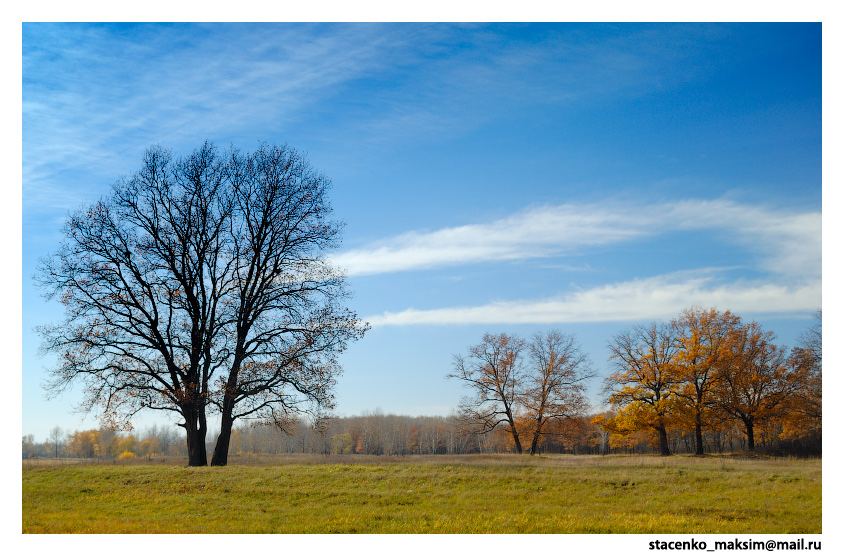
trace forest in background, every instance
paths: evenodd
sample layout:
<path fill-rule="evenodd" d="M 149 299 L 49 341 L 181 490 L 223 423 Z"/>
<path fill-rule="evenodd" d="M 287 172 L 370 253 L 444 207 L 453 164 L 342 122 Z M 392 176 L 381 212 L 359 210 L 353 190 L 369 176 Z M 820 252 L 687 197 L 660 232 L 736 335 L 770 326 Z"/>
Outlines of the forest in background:
<path fill-rule="evenodd" d="M 751 453 L 820 457 L 822 450 L 821 400 L 822 396 L 821 311 L 793 350 L 774 344 L 774 336 L 754 322 L 745 323 L 731 312 L 688 308 L 675 321 L 637 326 L 614 337 L 610 345 L 617 372 L 604 378 L 604 394 L 611 410 L 593 412 L 583 397 L 584 386 L 593 373 L 574 337 L 554 331 L 535 335 L 529 343 L 511 335 L 485 335 L 481 344 L 470 348 L 469 357 L 456 356 L 453 377 L 466 382 L 473 392 L 450 416 L 408 416 L 383 413 L 380 409 L 352 417 L 291 415 L 281 422 L 243 422 L 231 431 L 228 454 L 234 456 L 268 454 L 355 454 L 378 455 L 523 453 L 520 439 L 536 438 L 530 453 L 600 454 Z M 108 460 L 189 456 L 184 431 L 157 425 L 136 433 L 120 433 L 108 428 L 70 432 L 56 426 L 42 443 L 29 434 L 22 438 L 22 458 L 78 458 Z M 525 365 L 520 353 L 525 349 L 531 354 Z M 219 435 L 217 431 L 206 441 L 209 448 Z"/>
<path fill-rule="evenodd" d="M 514 452 L 513 439 L 503 426 L 489 433 L 476 434 L 468 431 L 468 424 L 457 415 L 416 417 L 382 413 L 377 410 L 359 416 L 331 418 L 323 428 L 316 429 L 307 420 L 296 420 L 286 433 L 269 424 L 234 428 L 232 435 L 230 456 L 289 454 L 360 454 L 375 455 L 486 454 Z M 38 443 L 31 434 L 23 437 L 22 458 L 81 458 L 111 461 L 121 459 L 157 459 L 167 457 L 187 457 L 184 435 L 178 428 L 156 425 L 135 433 L 119 433 L 105 428 L 65 433 L 58 429 L 57 435 Z M 566 431 L 546 436 L 540 444 L 540 453 L 599 454 L 654 454 L 658 452 L 656 434 L 645 430 L 625 435 L 608 431 L 596 422 L 597 418 L 614 416 L 611 412 L 580 417 L 569 421 Z M 821 431 L 799 435 L 790 434 L 778 423 L 761 429 L 755 451 L 765 454 L 778 455 L 816 456 L 821 454 Z M 705 452 L 721 454 L 743 453 L 747 448 L 745 433 L 741 425 L 725 421 L 721 426 L 704 434 Z M 693 453 L 695 448 L 694 432 L 669 429 L 670 447 L 673 453 Z"/>

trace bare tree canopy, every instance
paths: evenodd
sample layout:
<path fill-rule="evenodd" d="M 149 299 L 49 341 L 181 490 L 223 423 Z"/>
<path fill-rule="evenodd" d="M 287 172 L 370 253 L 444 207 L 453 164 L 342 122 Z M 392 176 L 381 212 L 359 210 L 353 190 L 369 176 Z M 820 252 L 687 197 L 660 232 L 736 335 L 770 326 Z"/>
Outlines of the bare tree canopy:
<path fill-rule="evenodd" d="M 585 396 L 585 383 L 596 375 L 588 358 L 581 349 L 573 335 L 568 335 L 554 329 L 543 334 L 537 333 L 533 335 L 528 346 L 530 369 L 523 392 L 522 401 L 530 427 L 531 441 L 530 454 L 536 454 L 542 437 L 560 430 L 560 421 L 583 415 L 590 409 Z"/>
<path fill-rule="evenodd" d="M 471 388 L 473 395 L 462 400 L 461 414 L 472 423 L 477 424 L 477 433 L 489 432 L 501 425 L 510 432 L 516 452 L 523 453 L 522 436 L 530 438 L 530 454 L 536 454 L 543 436 L 558 434 L 562 429 L 563 421 L 581 416 L 588 408 L 584 393 L 586 382 L 595 375 L 591 364 L 573 336 L 553 330 L 543 334 L 535 334 L 529 343 L 516 336 L 504 334 L 493 335 L 485 334 L 480 344 L 470 347 L 467 356 L 455 355 L 453 372 L 447 377 L 461 379 Z M 528 363 L 526 367 L 522 354 L 527 351 Z"/>
<path fill-rule="evenodd" d="M 461 403 L 461 412 L 479 425 L 479 432 L 491 431 L 503 423 L 512 436 L 516 451 L 521 454 L 523 450 L 516 422 L 516 415 L 519 393 L 522 383 L 521 355 L 526 342 L 517 337 L 502 333 L 497 335 L 485 334 L 480 344 L 470 347 L 467 356 L 459 355 L 454 356 L 454 371 L 447 377 L 460 379 L 466 383 L 473 392 L 472 396 L 464 398 Z"/>
<path fill-rule="evenodd" d="M 99 408 L 106 423 L 122 427 L 142 408 L 177 412 L 187 433 L 189 465 L 207 465 L 205 442 L 208 412 L 221 414 L 221 433 L 211 464 L 225 465 L 232 423 L 237 417 L 282 421 L 287 413 L 307 407 L 318 413 L 333 406 L 332 386 L 341 371 L 336 359 L 348 341 L 360 338 L 368 327 L 340 303 L 347 297 L 343 273 L 327 264 L 324 255 L 338 244 L 342 223 L 330 220 L 329 179 L 313 171 L 301 155 L 289 147 L 263 144 L 253 154 L 232 150 L 223 155 L 208 141 L 187 158 L 174 159 L 169 151 L 155 145 L 146 152 L 141 170 L 115 184 L 111 196 L 71 215 L 64 229 L 66 241 L 54 255 L 42 262 L 37 278 L 49 298 L 57 298 L 66 308 L 64 321 L 41 328 L 44 349 L 60 355 L 47 389 L 56 394 L 77 381 L 85 384 L 84 410 Z"/>

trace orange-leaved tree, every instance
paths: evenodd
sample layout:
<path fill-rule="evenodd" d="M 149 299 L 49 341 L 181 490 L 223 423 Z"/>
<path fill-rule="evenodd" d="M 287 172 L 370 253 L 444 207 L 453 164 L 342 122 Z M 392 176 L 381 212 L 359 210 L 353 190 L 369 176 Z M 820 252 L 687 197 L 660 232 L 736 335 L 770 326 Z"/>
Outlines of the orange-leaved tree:
<path fill-rule="evenodd" d="M 677 344 L 673 359 L 674 393 L 683 403 L 682 408 L 695 433 L 695 454 L 704 455 L 703 429 L 716 419 L 716 411 L 718 403 L 716 391 L 724 358 L 731 336 L 741 325 L 741 319 L 728 311 L 721 312 L 713 308 L 706 310 L 695 306 L 683 311 L 680 316 L 672 321 L 673 335 Z"/>
<path fill-rule="evenodd" d="M 807 374 L 799 367 L 791 365 L 785 347 L 774 344 L 774 333 L 763 330 L 755 321 L 735 329 L 729 336 L 715 392 L 720 408 L 728 414 L 741 421 L 745 428 L 748 450 L 753 452 L 755 444 L 754 431 L 755 425 L 784 416 L 791 400 L 806 382 Z"/>
<path fill-rule="evenodd" d="M 800 338 L 800 344 L 792 350 L 789 360 L 789 365 L 801 374 L 804 381 L 800 388 L 793 396 L 788 409 L 782 420 L 783 430 L 781 434 L 783 438 L 812 438 L 820 449 L 822 422 L 822 315 L 820 310 L 814 314 L 814 323 Z"/>

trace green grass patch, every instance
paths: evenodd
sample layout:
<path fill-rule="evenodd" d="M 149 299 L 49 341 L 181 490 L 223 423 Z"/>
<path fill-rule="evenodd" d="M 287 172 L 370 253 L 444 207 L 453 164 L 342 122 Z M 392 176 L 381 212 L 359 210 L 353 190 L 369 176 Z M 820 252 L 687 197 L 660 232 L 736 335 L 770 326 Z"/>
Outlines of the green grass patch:
<path fill-rule="evenodd" d="M 23 533 L 703 533 L 821 533 L 821 460 L 754 460 L 682 457 L 495 457 L 276 459 L 274 463 L 234 464 L 224 468 L 187 468 L 175 465 L 86 465 L 23 468 Z"/>

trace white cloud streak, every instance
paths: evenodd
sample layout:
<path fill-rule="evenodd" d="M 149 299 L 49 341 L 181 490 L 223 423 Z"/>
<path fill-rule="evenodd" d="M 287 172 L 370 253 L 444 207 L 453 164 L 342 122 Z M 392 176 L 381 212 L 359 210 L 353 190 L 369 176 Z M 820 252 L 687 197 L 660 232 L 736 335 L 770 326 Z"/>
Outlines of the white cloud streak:
<path fill-rule="evenodd" d="M 802 277 L 821 275 L 821 213 L 772 210 L 720 200 L 690 200 L 649 206 L 567 205 L 539 207 L 491 223 L 466 225 L 429 232 L 409 232 L 373 243 L 363 248 L 346 251 L 333 257 L 333 263 L 347 270 L 350 275 L 366 275 L 433 268 L 483 262 L 566 256 L 594 246 L 608 246 L 685 230 L 720 231 L 729 239 L 746 247 L 764 270 L 783 275 Z"/>
<path fill-rule="evenodd" d="M 769 209 L 721 200 L 692 200 L 649 206 L 566 205 L 531 209 L 492 223 L 467 225 L 425 233 L 411 232 L 376 243 L 368 247 L 339 254 L 333 263 L 348 269 L 351 276 L 415 270 L 493 261 L 572 256 L 596 246 L 611 246 L 683 231 L 703 231 L 723 238 L 719 241 L 735 242 L 749 251 L 747 267 L 755 267 L 768 278 L 727 283 L 717 269 L 700 269 L 594 287 L 542 300 L 497 301 L 477 306 L 434 309 L 410 309 L 370 316 L 366 319 L 374 326 L 524 323 L 553 323 L 631 321 L 669 318 L 690 305 L 727 308 L 740 312 L 787 314 L 813 310 L 821 305 L 821 213 Z"/>
<path fill-rule="evenodd" d="M 669 229 L 673 225 L 680 229 L 695 230 L 721 230 L 731 234 L 736 242 L 746 245 L 751 251 L 762 256 L 761 266 L 764 270 L 782 275 L 820 277 L 822 257 L 822 212 L 793 212 L 782 210 L 770 210 L 759 206 L 741 205 L 725 201 L 685 201 L 666 206 Z"/>
<path fill-rule="evenodd" d="M 814 310 L 819 306 L 821 298 L 821 281 L 815 281 L 794 288 L 772 283 L 752 283 L 716 284 L 712 276 L 693 276 L 689 273 L 680 273 L 601 286 L 560 297 L 537 301 L 528 300 L 500 301 L 478 306 L 425 310 L 410 309 L 370 316 L 365 319 L 373 326 L 496 324 L 534 324 L 602 322 L 628 322 L 670 318 L 689 306 L 729 308 L 738 313 L 746 312 L 784 314 Z"/>
<path fill-rule="evenodd" d="M 558 255 L 584 247 L 615 243 L 646 234 L 646 223 L 627 222 L 631 215 L 598 209 L 568 205 L 535 209 L 487 224 L 475 224 L 443 229 L 429 233 L 410 232 L 378 242 L 364 249 L 348 251 L 337 256 L 334 263 L 347 269 L 350 275 L 361 275 L 429 268 L 477 262 L 522 259 Z"/>

